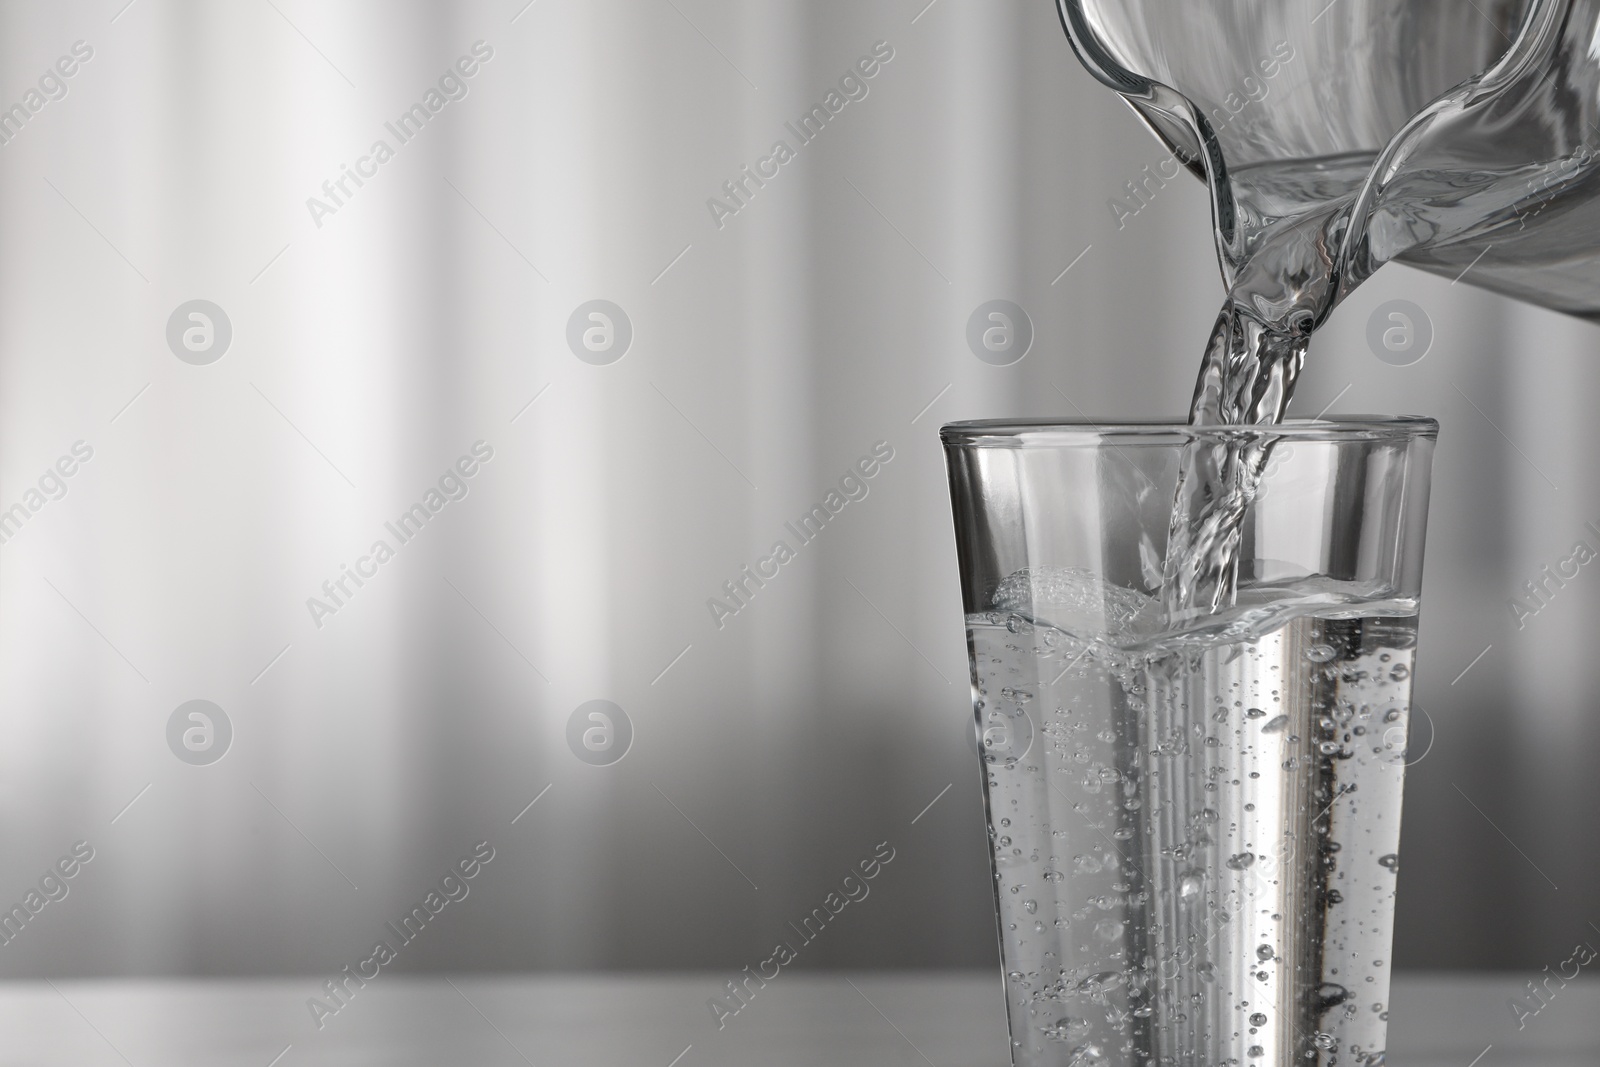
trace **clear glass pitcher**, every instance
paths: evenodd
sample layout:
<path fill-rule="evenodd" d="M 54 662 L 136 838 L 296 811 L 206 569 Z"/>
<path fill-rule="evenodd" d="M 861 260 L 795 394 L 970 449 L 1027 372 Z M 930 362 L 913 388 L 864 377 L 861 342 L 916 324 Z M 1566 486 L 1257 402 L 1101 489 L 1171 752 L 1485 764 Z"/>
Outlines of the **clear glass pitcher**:
<path fill-rule="evenodd" d="M 1071 44 L 1090 73 L 1125 97 L 1185 166 L 1210 184 L 1219 257 L 1230 293 L 1247 292 L 1262 322 L 1306 334 L 1379 266 L 1394 259 L 1577 316 L 1600 318 L 1600 0 L 1056 0 Z"/>

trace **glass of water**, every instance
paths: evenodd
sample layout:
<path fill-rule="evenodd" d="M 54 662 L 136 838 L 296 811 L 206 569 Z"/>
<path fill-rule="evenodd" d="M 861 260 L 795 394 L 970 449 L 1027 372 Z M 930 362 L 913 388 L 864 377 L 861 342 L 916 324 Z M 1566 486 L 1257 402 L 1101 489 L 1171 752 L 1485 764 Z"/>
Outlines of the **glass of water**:
<path fill-rule="evenodd" d="M 1014 1064 L 1020 1067 L 1379 1065 L 1384 1062 L 1397 855 L 1431 459 L 1438 425 L 1430 419 L 1353 417 L 1247 427 L 1065 422 L 952 424 L 943 428 L 957 537 Z M 1171 532 L 1183 474 L 1227 451 L 1247 457 L 1223 530 Z M 1224 544 L 1225 600 L 1214 612 L 1174 612 L 1165 606 L 1169 545 Z"/>

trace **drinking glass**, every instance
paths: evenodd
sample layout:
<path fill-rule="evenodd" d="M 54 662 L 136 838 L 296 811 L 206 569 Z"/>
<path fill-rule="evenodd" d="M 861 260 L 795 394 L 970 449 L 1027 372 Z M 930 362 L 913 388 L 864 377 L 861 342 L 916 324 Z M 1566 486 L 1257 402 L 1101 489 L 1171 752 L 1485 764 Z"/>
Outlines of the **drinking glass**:
<path fill-rule="evenodd" d="M 1196 427 L 1173 423 L 967 422 L 943 427 L 955 523 L 1012 1046 L 1016 1067 L 1377 1065 L 1384 1061 L 1397 853 L 1431 460 L 1438 424 L 1422 417 L 1351 417 L 1246 427 Z M 1226 602 L 1213 612 L 1170 612 L 1162 600 L 1169 529 L 1184 472 L 1227 449 L 1246 458 Z"/>

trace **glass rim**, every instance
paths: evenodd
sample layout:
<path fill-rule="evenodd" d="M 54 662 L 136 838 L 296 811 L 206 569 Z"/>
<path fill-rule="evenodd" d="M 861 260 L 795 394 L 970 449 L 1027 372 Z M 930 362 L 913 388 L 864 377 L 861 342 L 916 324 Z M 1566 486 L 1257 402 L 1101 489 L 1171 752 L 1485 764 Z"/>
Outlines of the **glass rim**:
<path fill-rule="evenodd" d="M 1438 420 L 1423 416 L 1355 414 L 1309 419 L 1290 419 L 1277 424 L 1191 426 L 1186 420 L 1148 418 L 1095 420 L 1083 417 L 1063 418 L 970 420 L 947 423 L 939 429 L 944 445 L 961 447 L 1094 446 L 1113 439 L 1119 444 L 1171 444 L 1197 440 L 1237 441 L 1242 438 L 1283 439 L 1325 441 L 1436 438 L 1439 430 Z"/>

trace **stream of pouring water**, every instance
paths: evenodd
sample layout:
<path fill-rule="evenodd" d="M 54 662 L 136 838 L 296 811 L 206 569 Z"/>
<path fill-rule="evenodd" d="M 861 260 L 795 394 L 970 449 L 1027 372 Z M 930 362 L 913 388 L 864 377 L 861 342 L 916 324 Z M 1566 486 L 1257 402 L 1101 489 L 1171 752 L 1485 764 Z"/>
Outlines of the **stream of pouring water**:
<path fill-rule="evenodd" d="M 1183 121 L 1205 151 L 1220 264 L 1229 291 L 1206 345 L 1189 412 L 1191 426 L 1260 426 L 1283 421 L 1314 333 L 1341 299 L 1377 267 L 1351 271 L 1344 244 L 1355 237 L 1350 216 L 1372 174 L 1377 154 L 1359 153 L 1330 159 L 1290 160 L 1230 169 L 1219 144 L 1193 104 L 1168 88 L 1152 85 L 1149 102 L 1161 112 Z M 1244 520 L 1272 445 L 1271 438 L 1243 435 L 1196 440 L 1186 451 L 1174 503 L 1163 577 L 1162 602 L 1170 625 L 1231 607 L 1237 588 L 1237 556 Z"/>
<path fill-rule="evenodd" d="M 1163 582 L 1163 603 L 1169 622 L 1179 622 L 1194 614 L 1212 614 L 1232 604 L 1237 582 L 1237 556 L 1245 517 L 1270 450 L 1270 442 L 1255 436 L 1242 440 L 1195 440 L 1186 451 L 1175 498 Z M 1276 424 L 1282 420 L 1306 354 L 1310 334 L 1275 330 L 1258 321 L 1231 299 L 1223 310 L 1210 338 L 1191 409 L 1192 426 Z"/>
<path fill-rule="evenodd" d="M 1335 272 L 1315 243 L 1305 243 L 1303 222 L 1269 236 L 1258 257 L 1283 272 L 1263 278 L 1259 261 L 1230 292 L 1208 340 L 1190 409 L 1190 424 L 1197 426 L 1262 426 L 1282 422 L 1304 363 L 1314 324 L 1331 308 Z M 1232 607 L 1237 586 L 1238 555 L 1244 520 L 1272 446 L 1272 439 L 1255 434 L 1195 440 L 1186 450 L 1174 502 L 1161 595 L 1169 624 Z M 1276 316 L 1261 314 L 1269 304 L 1278 304 Z M 1288 292 L 1288 314 L 1281 313 Z"/>

